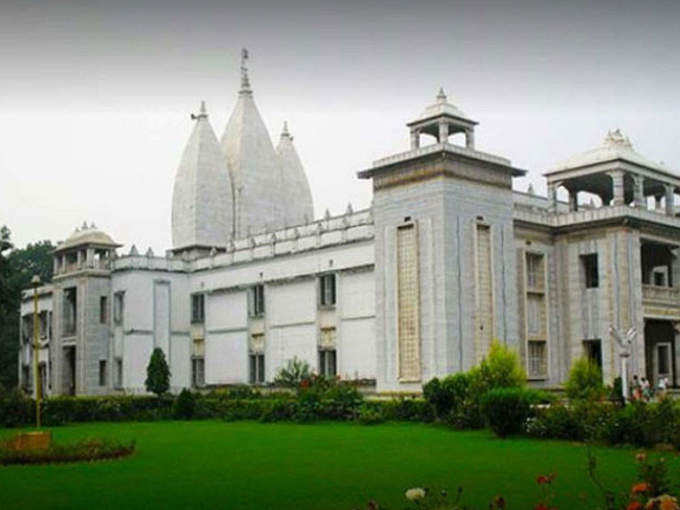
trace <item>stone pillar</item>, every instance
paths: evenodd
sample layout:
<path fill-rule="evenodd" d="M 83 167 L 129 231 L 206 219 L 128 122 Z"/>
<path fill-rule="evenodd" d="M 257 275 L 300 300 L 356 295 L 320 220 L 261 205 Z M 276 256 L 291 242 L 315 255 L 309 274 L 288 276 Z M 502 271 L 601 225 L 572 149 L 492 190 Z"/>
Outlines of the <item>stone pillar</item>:
<path fill-rule="evenodd" d="M 557 188 L 562 184 L 558 182 L 554 183 L 548 183 L 547 188 L 547 192 L 549 204 L 549 210 L 554 213 L 558 212 L 557 211 L 557 202 L 558 204 L 557 195 Z"/>
<path fill-rule="evenodd" d="M 467 129 L 465 133 L 466 137 L 466 147 L 469 149 L 474 149 L 475 143 L 474 134 L 474 130 L 472 129 Z"/>
<path fill-rule="evenodd" d="M 644 177 L 641 175 L 633 174 L 634 188 L 634 203 L 635 207 L 646 208 L 646 201 L 644 195 Z"/>
<path fill-rule="evenodd" d="M 569 210 L 570 212 L 574 212 L 578 211 L 578 191 L 570 190 L 571 189 L 568 190 L 569 196 Z"/>
<path fill-rule="evenodd" d="M 438 139 L 439 143 L 444 143 L 447 141 L 449 134 L 449 127 L 448 123 L 444 121 L 440 121 L 438 125 Z"/>
<path fill-rule="evenodd" d="M 61 259 L 57 256 L 56 255 L 53 259 L 53 272 L 54 274 L 58 274 L 59 272 L 59 259 Z"/>
<path fill-rule="evenodd" d="M 615 206 L 622 205 L 625 203 L 624 194 L 624 172 L 620 170 L 615 170 L 608 173 L 612 179 L 612 194 L 613 198 L 612 205 Z"/>
<path fill-rule="evenodd" d="M 420 147 L 419 131 L 415 129 L 412 129 L 410 133 L 410 137 L 411 149 L 416 149 Z"/>
<path fill-rule="evenodd" d="M 674 185 L 664 184 L 665 194 L 665 211 L 667 215 L 673 216 L 675 212 L 674 203 Z"/>
<path fill-rule="evenodd" d="M 675 361 L 674 365 L 673 378 L 669 383 L 676 387 L 680 386 L 680 374 L 677 373 L 680 369 L 680 322 L 673 322 L 675 336 L 674 337 L 674 345 L 673 343 L 674 351 L 673 356 Z"/>
<path fill-rule="evenodd" d="M 79 269 L 83 268 L 82 267 L 83 262 L 82 257 L 82 250 L 78 249 L 76 253 L 77 253 L 77 263 L 76 267 Z"/>
<path fill-rule="evenodd" d="M 662 195 L 656 195 L 654 196 L 655 202 L 655 210 L 657 211 L 661 210 L 662 206 Z"/>

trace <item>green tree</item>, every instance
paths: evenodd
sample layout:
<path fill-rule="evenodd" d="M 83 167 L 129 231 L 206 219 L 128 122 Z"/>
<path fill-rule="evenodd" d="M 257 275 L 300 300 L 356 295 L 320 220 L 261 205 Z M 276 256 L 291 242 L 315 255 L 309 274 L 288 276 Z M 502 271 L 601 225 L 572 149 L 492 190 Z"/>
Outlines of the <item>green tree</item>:
<path fill-rule="evenodd" d="M 0 229 L 0 385 L 8 388 L 15 387 L 17 383 L 17 360 L 19 344 L 19 315 L 22 291 L 31 287 L 31 280 L 35 273 L 39 275 L 43 284 L 51 282 L 53 265 L 52 260 L 52 254 L 55 247 L 50 241 L 43 241 L 28 245 L 22 249 L 15 249 L 11 241 L 11 230 L 3 225 Z"/>
<path fill-rule="evenodd" d="M 147 376 L 145 384 L 147 390 L 160 396 L 169 390 L 170 375 L 170 371 L 163 352 L 160 348 L 156 347 L 153 351 L 147 368 Z"/>
<path fill-rule="evenodd" d="M 565 385 L 566 392 L 568 397 L 573 400 L 580 400 L 599 399 L 604 395 L 605 391 L 603 383 L 601 370 L 597 364 L 587 357 L 582 357 L 573 361 L 570 371 L 569 377 Z"/>
<path fill-rule="evenodd" d="M 281 368 L 276 375 L 274 380 L 274 384 L 281 387 L 292 388 L 298 388 L 303 380 L 310 380 L 312 373 L 309 364 L 305 361 L 295 357 L 288 361 L 286 366 Z"/>

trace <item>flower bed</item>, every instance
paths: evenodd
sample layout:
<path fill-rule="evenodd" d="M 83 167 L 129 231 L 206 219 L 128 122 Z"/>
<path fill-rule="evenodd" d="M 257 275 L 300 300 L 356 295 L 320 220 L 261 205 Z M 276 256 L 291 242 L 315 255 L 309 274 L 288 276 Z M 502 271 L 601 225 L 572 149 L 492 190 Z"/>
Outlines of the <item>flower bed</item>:
<path fill-rule="evenodd" d="M 121 458 L 132 454 L 135 449 L 135 442 L 125 443 L 104 439 L 91 438 L 70 444 L 51 444 L 48 448 L 36 449 L 20 449 L 14 448 L 12 439 L 0 443 L 0 465 L 27 464 L 42 464 L 90 461 Z"/>

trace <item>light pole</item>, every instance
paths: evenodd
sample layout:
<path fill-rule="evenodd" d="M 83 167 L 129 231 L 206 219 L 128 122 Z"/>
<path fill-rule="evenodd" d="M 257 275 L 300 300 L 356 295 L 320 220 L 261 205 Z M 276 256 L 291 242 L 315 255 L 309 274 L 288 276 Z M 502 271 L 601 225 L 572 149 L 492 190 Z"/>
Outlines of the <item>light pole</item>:
<path fill-rule="evenodd" d="M 33 338 L 33 361 L 34 383 L 35 392 L 36 414 L 36 428 L 40 428 L 41 426 L 40 404 L 41 400 L 41 392 L 40 377 L 38 372 L 39 340 L 39 330 L 38 295 L 38 287 L 40 284 L 40 279 L 38 275 L 34 275 L 31 281 L 34 291 Z"/>
<path fill-rule="evenodd" d="M 621 369 L 622 395 L 624 403 L 628 400 L 627 361 L 631 354 L 632 346 L 637 336 L 637 330 L 632 326 L 626 333 L 624 338 L 620 331 L 612 326 L 610 326 L 609 331 L 620 346 Z"/>

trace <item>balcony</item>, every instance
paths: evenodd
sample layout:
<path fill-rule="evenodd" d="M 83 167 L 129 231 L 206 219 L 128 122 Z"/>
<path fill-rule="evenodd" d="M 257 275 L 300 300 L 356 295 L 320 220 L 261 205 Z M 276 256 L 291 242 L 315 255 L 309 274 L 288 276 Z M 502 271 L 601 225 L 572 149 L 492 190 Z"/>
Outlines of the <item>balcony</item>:
<path fill-rule="evenodd" d="M 656 286 L 657 285 L 642 284 L 642 296 L 644 302 L 650 302 L 674 306 L 680 306 L 680 287 Z"/>

